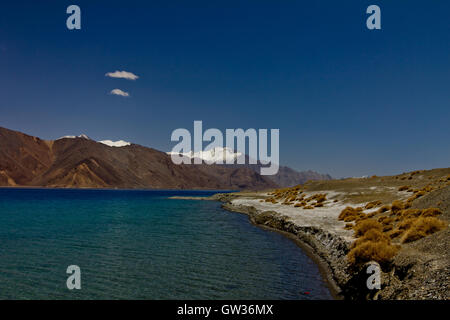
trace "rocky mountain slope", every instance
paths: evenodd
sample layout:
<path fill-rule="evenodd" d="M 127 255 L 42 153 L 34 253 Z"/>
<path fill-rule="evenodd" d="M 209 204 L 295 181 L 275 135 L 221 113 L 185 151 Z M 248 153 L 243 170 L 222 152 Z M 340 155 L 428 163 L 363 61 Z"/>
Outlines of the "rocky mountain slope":
<path fill-rule="evenodd" d="M 311 170 L 305 171 L 297 171 L 293 169 L 286 166 L 280 166 L 279 170 L 277 174 L 272 176 L 268 176 L 268 178 L 281 187 L 291 187 L 299 184 L 303 184 L 310 180 L 316 181 L 317 180 L 330 180 L 333 178 L 328 174 L 321 174 Z"/>
<path fill-rule="evenodd" d="M 275 183 L 248 168 L 229 168 L 213 165 L 175 165 L 167 154 L 154 149 L 133 144 L 121 147 L 113 147 L 82 137 L 64 138 L 52 141 L 47 141 L 12 130 L 0 128 L 0 186 L 29 186 L 52 187 L 95 188 L 151 188 L 204 189 L 263 189 L 275 187 Z"/>

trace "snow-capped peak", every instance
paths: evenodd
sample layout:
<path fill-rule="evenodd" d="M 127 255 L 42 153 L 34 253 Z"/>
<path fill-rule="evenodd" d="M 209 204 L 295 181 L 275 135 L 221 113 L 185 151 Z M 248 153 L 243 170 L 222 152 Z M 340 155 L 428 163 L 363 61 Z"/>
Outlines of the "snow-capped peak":
<path fill-rule="evenodd" d="M 233 150 L 227 147 L 217 147 L 204 151 L 194 152 L 192 151 L 184 153 L 179 153 L 181 155 L 190 158 L 199 158 L 209 162 L 216 163 L 214 162 L 220 161 L 224 162 L 231 161 L 233 162 L 243 155 L 242 153 L 238 152 L 233 152 Z M 167 152 L 168 155 L 177 154 L 177 153 L 171 152 Z"/>
<path fill-rule="evenodd" d="M 131 143 L 123 140 L 114 141 L 110 140 L 101 140 L 103 141 L 98 141 L 98 142 L 106 145 L 112 147 L 122 147 L 131 145 Z"/>
<path fill-rule="evenodd" d="M 58 139 L 57 140 L 68 138 L 69 139 L 81 138 L 89 140 L 91 140 L 87 135 L 83 134 L 77 136 L 71 135 L 69 135 L 61 137 Z"/>
<path fill-rule="evenodd" d="M 98 142 L 111 147 L 122 147 L 131 145 L 131 143 L 123 140 L 114 141 L 110 140 L 103 140 L 99 141 L 96 142 Z M 77 136 L 73 135 L 70 135 L 64 136 L 56 140 L 65 139 L 71 139 L 80 138 L 84 139 L 91 140 L 86 134 L 82 134 Z"/>

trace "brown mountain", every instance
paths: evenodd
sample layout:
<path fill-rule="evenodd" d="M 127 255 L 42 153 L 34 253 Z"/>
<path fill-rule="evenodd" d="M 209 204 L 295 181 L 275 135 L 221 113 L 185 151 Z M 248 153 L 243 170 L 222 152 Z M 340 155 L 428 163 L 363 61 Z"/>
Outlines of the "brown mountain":
<path fill-rule="evenodd" d="M 323 174 L 315 172 L 310 170 L 306 171 L 297 171 L 288 167 L 284 166 L 280 166 L 279 170 L 277 174 L 272 176 L 268 176 L 268 178 L 281 187 L 289 187 L 297 185 L 302 184 L 309 180 L 329 180 L 334 179 L 328 174 Z"/>
<path fill-rule="evenodd" d="M 112 147 L 84 138 L 67 138 L 51 141 L 47 141 L 12 130 L 0 128 L 0 186 L 30 186 L 53 187 L 94 188 L 146 188 L 189 189 L 258 189 L 273 188 L 277 185 L 269 179 L 248 168 L 229 168 L 213 165 L 174 165 L 167 154 L 153 149 L 134 144 L 120 148 Z"/>
<path fill-rule="evenodd" d="M 310 170 L 306 171 L 297 171 L 289 167 L 285 166 L 280 166 L 277 174 L 266 177 L 280 187 L 290 187 L 298 185 L 303 184 L 309 180 L 329 180 L 334 179 L 328 174 L 323 174 L 315 172 Z M 265 167 L 258 160 L 256 164 L 250 164 L 250 159 L 247 155 L 243 155 L 245 164 L 238 164 L 222 165 L 228 167 L 239 168 L 246 167 L 251 169 L 256 172 L 260 172 L 262 167 Z"/>

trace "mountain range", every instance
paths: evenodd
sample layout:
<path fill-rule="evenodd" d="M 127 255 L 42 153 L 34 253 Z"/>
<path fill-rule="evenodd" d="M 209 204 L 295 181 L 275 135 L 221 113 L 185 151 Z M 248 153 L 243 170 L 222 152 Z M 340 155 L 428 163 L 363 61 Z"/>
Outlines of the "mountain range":
<path fill-rule="evenodd" d="M 310 179 L 330 179 L 329 175 L 322 175 L 311 171 L 305 172 L 298 172 L 287 167 L 280 167 L 279 173 L 274 176 L 261 176 L 256 165 L 209 165 L 205 164 L 197 165 L 175 165 L 168 154 L 154 149 L 122 141 L 115 143 L 109 140 L 97 142 L 84 135 L 76 136 L 66 136 L 56 140 L 45 140 L 16 131 L 0 127 L 0 186 L 83 188 L 143 188 L 176 189 L 266 189 L 303 183 Z"/>

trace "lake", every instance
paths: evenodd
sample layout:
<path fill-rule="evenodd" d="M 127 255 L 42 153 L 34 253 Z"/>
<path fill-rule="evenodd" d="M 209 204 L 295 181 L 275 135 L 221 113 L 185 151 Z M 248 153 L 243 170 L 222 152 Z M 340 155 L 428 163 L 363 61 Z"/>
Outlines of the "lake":
<path fill-rule="evenodd" d="M 291 240 L 278 233 L 262 229 L 251 224 L 247 216 L 223 210 L 218 202 L 167 199 L 171 196 L 206 196 L 216 193 L 211 191 L 97 190 L 51 189 L 27 189 L 1 188 L 0 193 L 0 299 L 332 299 L 331 295 L 319 272 L 317 265 Z M 66 285 L 67 277 L 66 270 L 69 265 L 78 265 L 81 270 L 81 290 L 69 290 Z"/>

